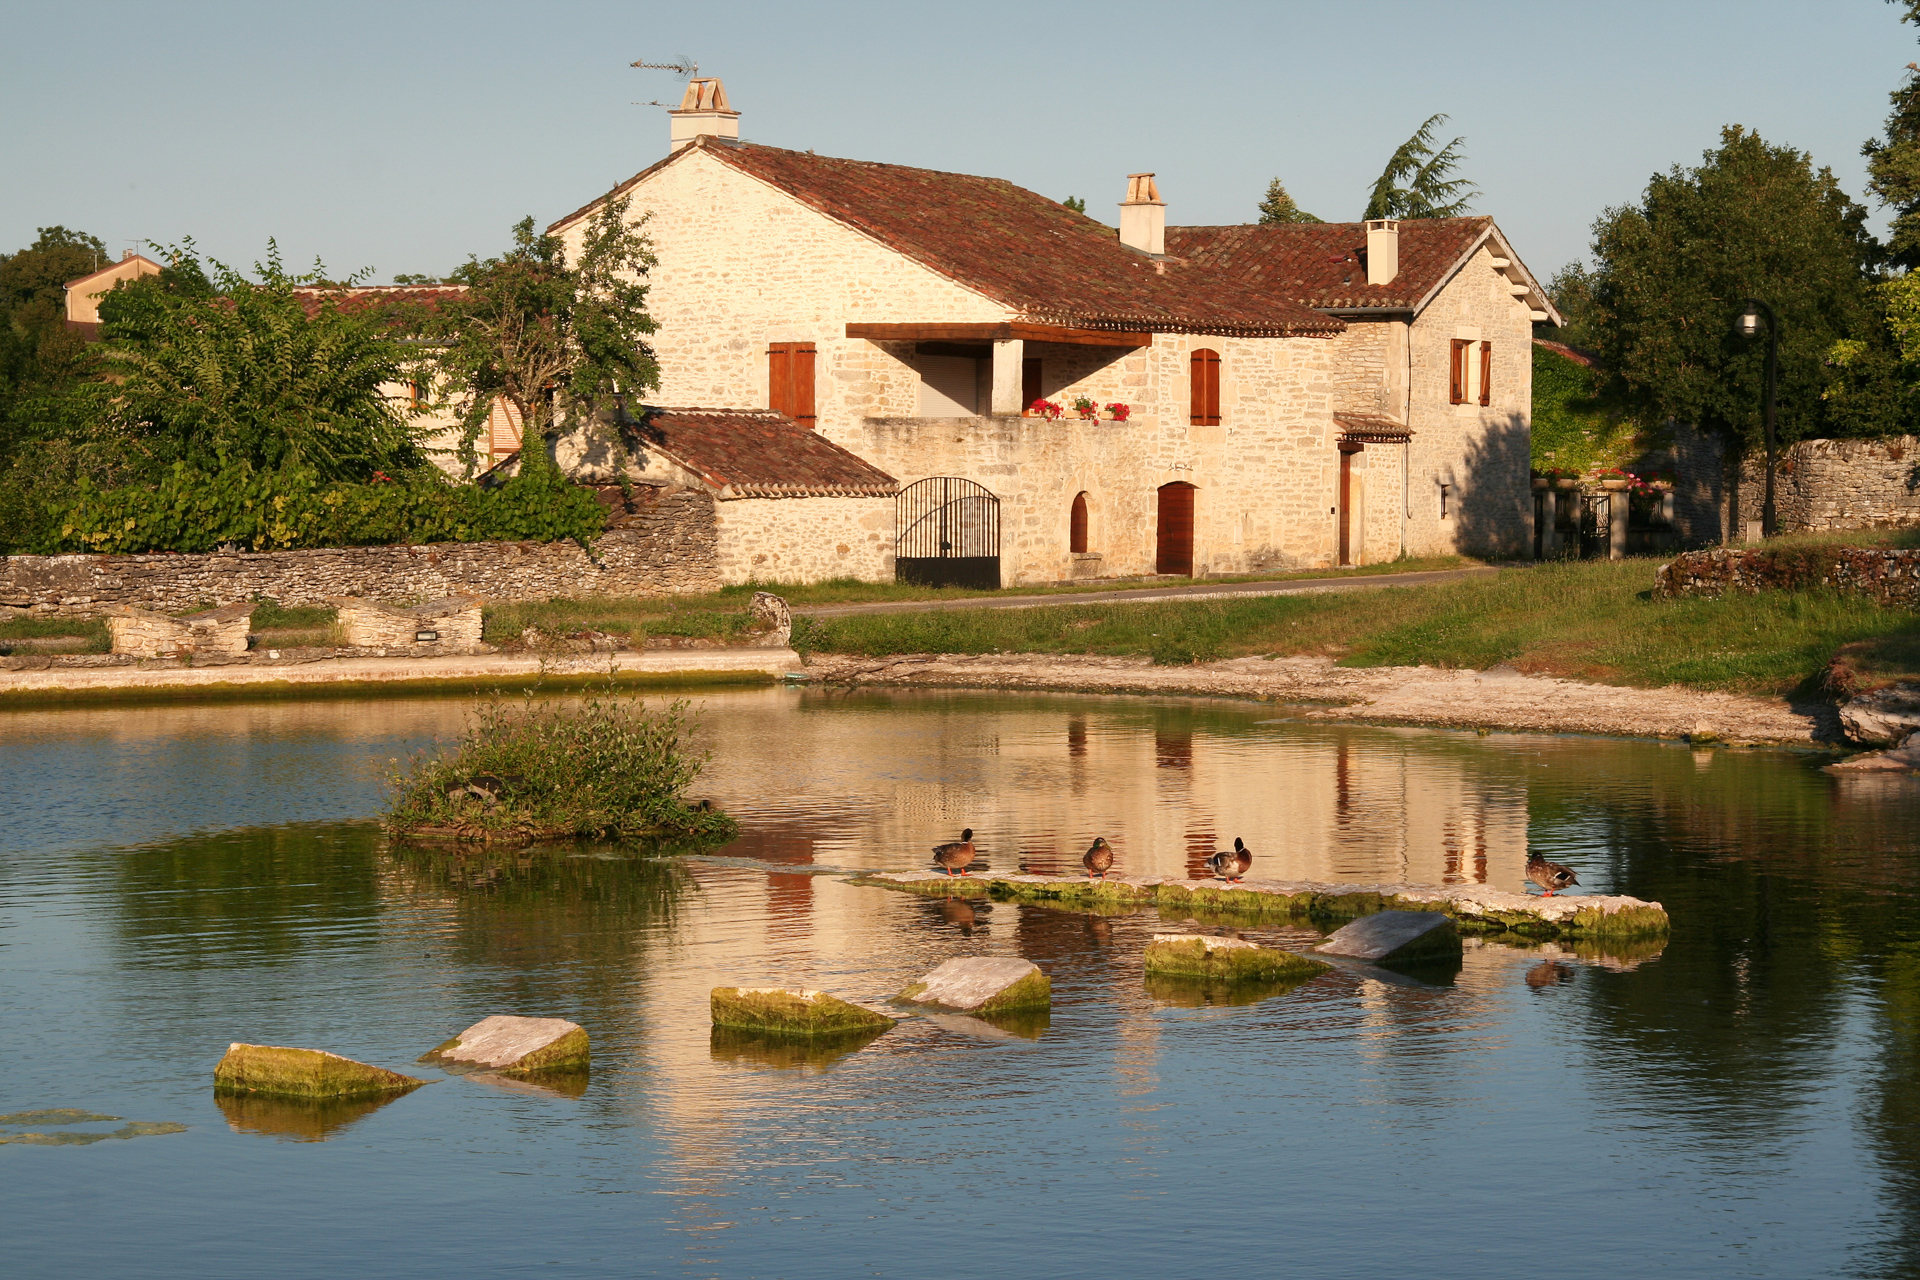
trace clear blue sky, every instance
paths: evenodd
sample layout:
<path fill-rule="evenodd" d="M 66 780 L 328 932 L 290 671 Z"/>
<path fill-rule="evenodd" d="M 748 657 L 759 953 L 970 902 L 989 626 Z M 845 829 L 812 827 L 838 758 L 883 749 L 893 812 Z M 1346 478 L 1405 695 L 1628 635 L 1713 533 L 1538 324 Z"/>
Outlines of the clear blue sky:
<path fill-rule="evenodd" d="M 191 235 L 212 255 L 246 264 L 273 235 L 295 264 L 320 256 L 333 271 L 437 272 L 504 247 L 511 224 L 529 213 L 545 225 L 665 154 L 665 113 L 632 103 L 679 98 L 676 78 L 626 65 L 685 53 L 722 78 L 751 141 L 830 154 L 1001 176 L 1055 198 L 1078 193 L 1108 222 L 1131 170 L 1156 170 L 1172 223 L 1248 222 L 1269 179 L 1279 174 L 1303 207 L 1327 219 L 1354 219 L 1386 157 L 1430 112 L 1447 112 L 1469 155 L 1465 170 L 1526 261 L 1542 276 L 1585 254 L 1590 224 L 1605 206 L 1637 199 L 1651 173 L 1697 160 L 1730 121 L 1809 151 L 1864 200 L 1860 143 L 1879 132 L 1904 65 L 1920 57 L 1919 33 L 1882 0 L 1586 0 L 1223 4 L 863 3 L 636 2 L 616 3 L 103 3 L 13 4 L 0 41 L 0 253 L 28 244 L 37 226 L 58 223 L 100 234 L 112 250 Z"/>

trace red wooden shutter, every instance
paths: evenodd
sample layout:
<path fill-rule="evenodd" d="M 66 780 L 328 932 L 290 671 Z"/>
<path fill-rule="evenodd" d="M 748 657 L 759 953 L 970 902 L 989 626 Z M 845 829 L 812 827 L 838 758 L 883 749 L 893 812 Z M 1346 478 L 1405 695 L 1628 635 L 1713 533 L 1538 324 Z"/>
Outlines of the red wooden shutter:
<path fill-rule="evenodd" d="M 1220 424 L 1219 391 L 1220 358 L 1217 352 L 1202 348 L 1192 352 L 1190 367 L 1190 424 L 1195 425 L 1216 425 Z"/>
<path fill-rule="evenodd" d="M 1481 341 L 1479 352 L 1479 405 L 1489 406 L 1491 402 L 1491 341 Z"/>
<path fill-rule="evenodd" d="M 785 342 L 769 344 L 769 407 L 792 418 L 803 426 L 813 430 L 817 424 L 815 397 L 815 345 L 811 343 Z"/>
<path fill-rule="evenodd" d="M 1450 403 L 1457 404 L 1467 403 L 1468 391 L 1467 351 L 1472 345 L 1470 340 L 1462 339 L 1453 339 L 1451 345 L 1450 374 Z"/>
<path fill-rule="evenodd" d="M 1088 551 L 1088 512 L 1085 492 L 1077 493 L 1073 500 L 1070 511 L 1070 551 L 1074 553 L 1084 553 Z"/>

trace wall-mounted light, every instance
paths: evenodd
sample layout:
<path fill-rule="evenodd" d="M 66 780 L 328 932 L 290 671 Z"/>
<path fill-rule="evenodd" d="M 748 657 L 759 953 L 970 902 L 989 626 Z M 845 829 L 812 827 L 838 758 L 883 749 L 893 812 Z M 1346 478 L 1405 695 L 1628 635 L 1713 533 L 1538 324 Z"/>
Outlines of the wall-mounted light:
<path fill-rule="evenodd" d="M 1438 485 L 1440 493 L 1440 516 L 1443 520 L 1448 517 L 1448 503 L 1449 491 L 1452 486 L 1448 483 L 1442 482 Z"/>

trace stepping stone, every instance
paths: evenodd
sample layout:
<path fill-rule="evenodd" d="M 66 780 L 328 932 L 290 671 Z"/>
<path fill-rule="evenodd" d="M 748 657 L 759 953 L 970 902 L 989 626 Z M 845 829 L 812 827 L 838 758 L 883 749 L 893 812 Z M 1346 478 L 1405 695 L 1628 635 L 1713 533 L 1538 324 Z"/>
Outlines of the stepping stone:
<path fill-rule="evenodd" d="M 504 1075 L 515 1075 L 559 1068 L 588 1066 L 590 1059 L 589 1035 L 578 1024 L 562 1019 L 496 1015 L 487 1017 L 420 1057 L 417 1061 L 480 1068 Z"/>
<path fill-rule="evenodd" d="M 1417 960 L 1456 958 L 1462 955 L 1462 944 L 1452 919 L 1443 913 L 1430 912 L 1383 911 L 1354 921 L 1335 932 L 1314 950 L 1321 953 L 1379 962 L 1401 962 Z"/>
<path fill-rule="evenodd" d="M 832 1036 L 867 1030 L 884 1030 L 892 1027 L 896 1020 L 817 990 L 776 987 L 749 988 L 715 987 L 710 994 L 711 1016 L 714 1026 L 742 1030 L 798 1036 Z"/>
<path fill-rule="evenodd" d="M 898 995 L 900 1001 L 968 1013 L 992 1013 L 1022 1009 L 1051 1008 L 1051 987 L 1047 976 L 1032 962 L 1016 957 L 976 957 L 950 959 Z"/>
<path fill-rule="evenodd" d="M 1328 970 L 1331 965 L 1286 951 L 1261 946 L 1242 939 L 1205 935 L 1157 933 L 1144 953 L 1144 967 L 1148 974 L 1189 977 L 1220 981 L 1273 981 L 1310 978 Z"/>
<path fill-rule="evenodd" d="M 215 1088 L 294 1097 L 344 1097 L 409 1091 L 429 1082 L 322 1051 L 284 1046 L 257 1045 L 234 1042 L 215 1069 Z"/>

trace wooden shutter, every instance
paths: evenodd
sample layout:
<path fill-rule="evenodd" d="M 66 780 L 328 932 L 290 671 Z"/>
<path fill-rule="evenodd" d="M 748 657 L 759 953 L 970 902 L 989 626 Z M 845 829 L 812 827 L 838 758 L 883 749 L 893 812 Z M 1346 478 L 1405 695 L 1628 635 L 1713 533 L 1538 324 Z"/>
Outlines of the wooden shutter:
<path fill-rule="evenodd" d="M 1489 406 L 1491 402 L 1491 341 L 1482 341 L 1479 346 L 1479 405 Z"/>
<path fill-rule="evenodd" d="M 1472 345 L 1471 339 L 1453 339 L 1451 345 L 1450 374 L 1450 404 L 1468 403 L 1468 351 Z"/>
<path fill-rule="evenodd" d="M 1202 348 L 1192 352 L 1190 367 L 1190 424 L 1195 425 L 1218 425 L 1220 421 L 1220 358 L 1217 352 Z"/>
<path fill-rule="evenodd" d="M 1088 510 L 1085 492 L 1077 493 L 1072 503 L 1070 513 L 1070 551 L 1074 553 L 1086 553 L 1088 549 Z"/>
<path fill-rule="evenodd" d="M 792 418 L 807 429 L 814 429 L 817 424 L 815 400 L 815 345 L 811 343 L 770 343 L 768 351 L 769 369 L 769 407 Z"/>

